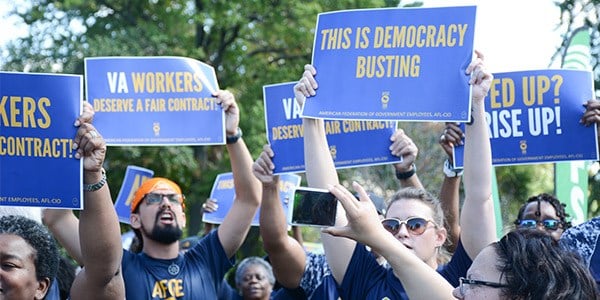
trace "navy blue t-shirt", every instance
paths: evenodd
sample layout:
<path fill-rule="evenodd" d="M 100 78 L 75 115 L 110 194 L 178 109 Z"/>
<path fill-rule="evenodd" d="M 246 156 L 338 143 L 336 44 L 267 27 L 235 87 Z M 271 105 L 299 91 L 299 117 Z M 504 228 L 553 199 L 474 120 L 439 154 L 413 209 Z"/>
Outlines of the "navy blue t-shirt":
<path fill-rule="evenodd" d="M 399 279 L 393 274 L 393 269 L 384 267 L 378 264 L 374 256 L 368 251 L 364 245 L 357 243 L 354 252 L 347 269 L 340 290 L 340 294 L 343 300 L 358 299 L 362 300 L 369 299 L 377 300 L 384 299 L 409 299 Z M 468 270 L 472 263 L 472 261 L 464 249 L 459 239 L 456 250 L 448 264 L 438 267 L 437 272 L 443 277 L 454 287 L 459 286 L 459 277 L 465 277 Z"/>
<path fill-rule="evenodd" d="M 152 258 L 143 253 L 135 254 L 124 249 L 122 263 L 122 268 L 126 291 L 126 300 L 168 299 L 217 299 L 217 293 L 225 274 L 233 265 L 233 261 L 228 258 L 220 242 L 216 230 L 199 241 L 197 245 L 190 249 L 184 254 L 180 254 L 177 258 L 165 260 Z"/>

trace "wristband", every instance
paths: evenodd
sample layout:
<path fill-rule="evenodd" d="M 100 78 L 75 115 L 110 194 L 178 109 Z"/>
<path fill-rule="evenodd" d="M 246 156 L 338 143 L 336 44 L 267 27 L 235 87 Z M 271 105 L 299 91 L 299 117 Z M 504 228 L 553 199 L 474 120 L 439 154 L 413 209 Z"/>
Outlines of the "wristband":
<path fill-rule="evenodd" d="M 106 184 L 107 180 L 104 168 L 102 168 L 102 176 L 99 182 L 92 184 L 84 184 L 83 186 L 83 190 L 87 192 L 93 192 L 98 190 L 104 186 Z"/>
<path fill-rule="evenodd" d="M 396 175 L 397 179 L 401 180 L 405 180 L 413 176 L 416 172 L 416 165 L 413 163 L 411 166 L 411 170 L 404 172 L 400 172 L 396 171 Z"/>
<path fill-rule="evenodd" d="M 448 159 L 446 159 L 444 163 L 443 170 L 443 171 L 447 177 L 453 178 L 454 177 L 458 177 L 463 175 L 463 168 L 454 168 L 450 163 Z"/>
<path fill-rule="evenodd" d="M 232 144 L 236 143 L 239 139 L 240 138 L 241 138 L 243 134 L 241 128 L 238 127 L 235 135 L 230 136 L 226 136 L 226 143 L 228 144 Z"/>

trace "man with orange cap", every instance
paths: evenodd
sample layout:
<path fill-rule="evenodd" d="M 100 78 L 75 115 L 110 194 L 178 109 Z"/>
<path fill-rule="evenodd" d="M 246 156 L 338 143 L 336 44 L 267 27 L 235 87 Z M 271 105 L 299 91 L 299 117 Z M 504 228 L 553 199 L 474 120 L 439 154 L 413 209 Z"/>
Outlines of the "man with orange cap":
<path fill-rule="evenodd" d="M 213 94 L 224 111 L 227 137 L 227 148 L 230 158 L 236 194 L 234 203 L 218 229 L 200 240 L 196 245 L 184 253 L 180 253 L 179 240 L 186 223 L 184 196 L 179 186 L 174 182 L 165 178 L 155 178 L 145 181 L 137 190 L 131 205 L 130 224 L 142 244 L 142 252 L 134 253 L 120 248 L 113 251 L 124 251 L 121 265 L 126 291 L 126 299 L 215 299 L 225 274 L 233 265 L 233 256 L 245 239 L 261 200 L 261 185 L 252 172 L 253 159 L 242 138 L 239 126 L 239 109 L 232 93 L 220 90 Z M 64 245 L 69 253 L 77 253 L 81 251 L 77 244 Z M 68 235 L 63 228 L 54 234 Z M 106 224 L 96 224 L 101 227 Z"/>
<path fill-rule="evenodd" d="M 186 223 L 184 195 L 177 183 L 165 178 L 153 178 L 144 182 L 136 192 L 131 205 L 130 225 L 142 243 L 142 252 L 138 254 L 124 251 L 122 263 L 122 269 L 126 287 L 126 299 L 216 299 L 218 289 L 226 272 L 233 266 L 232 257 L 244 241 L 260 203 L 261 185 L 251 172 L 253 160 L 241 136 L 239 126 L 239 110 L 232 93 L 225 91 L 217 91 L 215 95 L 226 115 L 227 149 L 229 153 L 236 191 L 236 199 L 225 219 L 218 229 L 201 240 L 184 254 L 180 254 L 179 241 Z"/>

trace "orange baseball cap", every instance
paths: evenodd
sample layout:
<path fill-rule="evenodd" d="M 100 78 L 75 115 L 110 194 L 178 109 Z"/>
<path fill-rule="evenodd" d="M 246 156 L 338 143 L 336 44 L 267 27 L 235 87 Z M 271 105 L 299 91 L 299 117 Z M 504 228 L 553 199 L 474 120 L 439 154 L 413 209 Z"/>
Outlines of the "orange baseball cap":
<path fill-rule="evenodd" d="M 181 188 L 174 182 L 168 179 L 160 177 L 154 177 L 143 182 L 141 186 L 137 190 L 134 195 L 133 200 L 131 204 L 131 212 L 133 213 L 137 208 L 143 199 L 145 195 L 153 191 L 165 186 L 170 188 L 176 191 L 176 193 L 182 194 Z M 185 209 L 185 203 L 182 202 L 183 209 Z"/>

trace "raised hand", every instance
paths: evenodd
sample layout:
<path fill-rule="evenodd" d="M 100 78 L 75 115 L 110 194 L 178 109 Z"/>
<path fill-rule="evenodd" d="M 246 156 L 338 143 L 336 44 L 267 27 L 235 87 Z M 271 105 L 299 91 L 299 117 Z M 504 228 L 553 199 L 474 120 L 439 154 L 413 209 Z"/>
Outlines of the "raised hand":
<path fill-rule="evenodd" d="M 442 148 L 445 152 L 450 160 L 452 161 L 453 154 L 453 147 L 455 146 L 464 144 L 463 140 L 465 136 L 460 127 L 457 123 L 449 122 L 445 122 L 446 126 L 443 132 L 438 141 Z"/>
<path fill-rule="evenodd" d="M 263 183 L 263 185 L 269 185 L 278 183 L 279 176 L 273 175 L 273 171 L 275 167 L 272 161 L 272 157 L 274 156 L 274 153 L 270 147 L 271 146 L 267 144 L 263 146 L 263 151 L 254 163 L 252 169 L 253 173 L 257 179 Z"/>
<path fill-rule="evenodd" d="M 226 134 L 230 136 L 235 135 L 239 126 L 240 112 L 234 96 L 232 93 L 226 90 L 219 90 L 213 93 L 217 100 L 215 101 L 221 106 L 225 113 L 225 118 Z"/>
<path fill-rule="evenodd" d="M 398 172 L 404 172 L 410 169 L 413 164 L 416 160 L 418 153 L 418 148 L 409 136 L 401 129 L 397 129 L 391 137 L 392 144 L 389 148 L 392 155 L 403 158 L 402 162 L 393 165 Z"/>
<path fill-rule="evenodd" d="M 298 82 L 294 87 L 294 93 L 297 103 L 302 107 L 304 104 L 306 97 L 312 96 L 316 95 L 316 89 L 319 87 L 314 77 L 316 74 L 316 70 L 311 64 L 305 65 L 303 74 L 301 78 Z"/>

